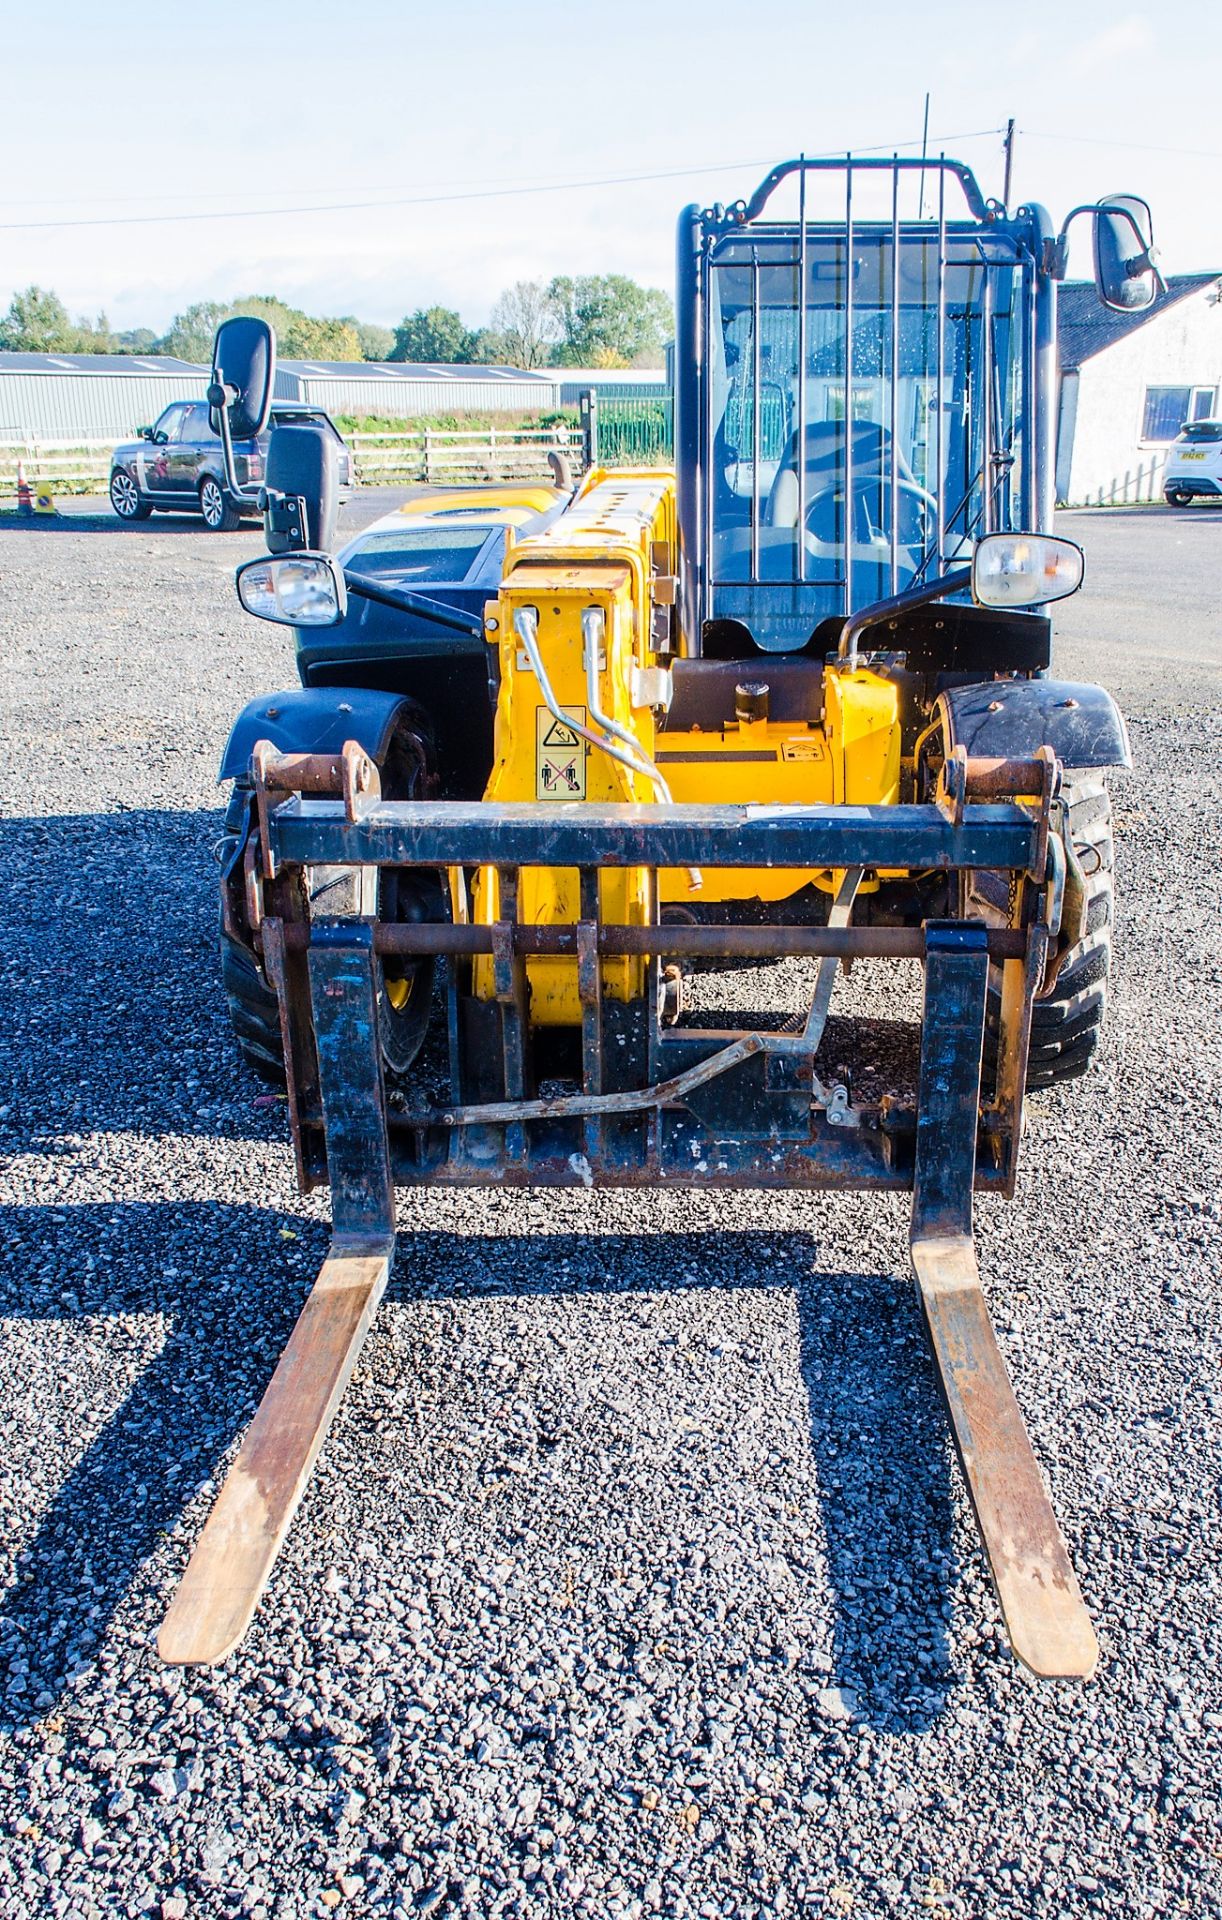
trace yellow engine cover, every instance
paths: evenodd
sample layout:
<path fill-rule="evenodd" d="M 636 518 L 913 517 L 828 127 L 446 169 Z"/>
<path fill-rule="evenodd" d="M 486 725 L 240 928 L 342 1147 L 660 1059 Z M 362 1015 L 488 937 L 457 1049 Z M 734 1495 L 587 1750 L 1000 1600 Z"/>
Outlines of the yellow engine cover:
<path fill-rule="evenodd" d="M 657 608 L 671 603 L 676 562 L 675 492 L 670 474 L 634 471 L 591 474 L 573 506 L 544 533 L 511 545 L 499 598 L 486 609 L 486 637 L 498 650 L 500 672 L 493 769 L 484 796 L 490 801 L 654 803 L 655 782 L 583 739 L 580 729 L 592 725 L 583 614 L 594 608 L 602 621 L 596 697 L 602 711 L 631 735 L 664 777 L 676 803 L 891 804 L 899 798 L 901 737 L 896 686 L 869 669 L 832 663 L 824 672 L 822 721 L 804 726 L 770 721 L 728 722 L 718 730 L 658 731 L 653 710 L 658 694 L 654 633 Z M 684 870 L 663 870 L 657 880 L 659 903 L 778 902 L 811 883 L 833 891 L 837 877 L 828 870 L 704 869 L 698 892 Z M 531 1021 L 540 1026 L 581 1024 L 575 960 L 540 956 L 527 962 Z M 520 875 L 516 916 L 521 923 L 572 924 L 580 917 L 577 871 L 527 868 Z M 638 868 L 603 870 L 599 887 L 601 917 L 611 923 L 648 924 L 654 913 L 651 873 Z M 623 957 L 602 962 L 603 992 L 612 999 L 638 999 L 645 991 L 645 962 Z M 475 921 L 490 925 L 501 913 L 497 873 L 487 866 L 477 876 L 473 907 Z M 526 609 L 560 718 L 548 706 L 515 622 Z M 474 992 L 485 999 L 495 994 L 491 959 L 480 957 L 474 964 Z M 752 677 L 767 679 L 767 659 L 760 658 Z"/>
<path fill-rule="evenodd" d="M 892 804 L 899 798 L 900 732 L 897 687 L 869 670 L 829 667 L 824 674 L 824 721 L 804 726 L 773 721 L 729 722 L 718 731 L 661 732 L 656 757 L 677 802 L 741 804 Z M 782 901 L 810 882 L 834 892 L 835 877 L 830 870 L 705 869 L 699 900 L 713 904 L 737 900 Z M 663 904 L 692 899 L 685 874 L 665 869 L 658 878 Z M 767 661 L 761 660 L 751 677 L 767 680 Z"/>

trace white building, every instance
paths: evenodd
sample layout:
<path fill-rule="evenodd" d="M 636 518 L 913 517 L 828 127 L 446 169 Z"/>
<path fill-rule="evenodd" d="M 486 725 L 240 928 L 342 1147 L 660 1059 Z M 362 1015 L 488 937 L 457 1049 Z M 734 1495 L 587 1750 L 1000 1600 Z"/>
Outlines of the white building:
<path fill-rule="evenodd" d="M 1184 421 L 1217 415 L 1222 384 L 1222 276 L 1215 272 L 1169 277 L 1167 291 L 1145 312 L 1113 313 L 1099 304 L 1093 283 L 1066 283 L 1059 291 L 1058 343 L 1061 369 L 1056 470 L 1057 501 L 1071 505 L 1102 504 L 1162 498 L 1162 474 L 1168 448 Z"/>

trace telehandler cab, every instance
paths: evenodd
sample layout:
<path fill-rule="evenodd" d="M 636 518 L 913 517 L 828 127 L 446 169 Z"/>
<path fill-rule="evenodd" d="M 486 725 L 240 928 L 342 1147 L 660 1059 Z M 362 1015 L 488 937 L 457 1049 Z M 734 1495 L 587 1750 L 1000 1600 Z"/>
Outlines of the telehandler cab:
<path fill-rule="evenodd" d="M 236 1036 L 255 1067 L 284 1081 L 300 1188 L 331 1187 L 332 1247 L 162 1624 L 161 1657 L 189 1664 L 222 1660 L 247 1628 L 387 1280 L 394 1244 L 396 1183 L 912 1189 L 911 1258 L 953 1433 L 1015 1655 L 1042 1677 L 1089 1676 L 1097 1643 L 989 1321 L 973 1246 L 973 1191 L 1013 1194 L 1026 1091 L 1085 1071 L 1103 1020 L 1111 911 L 1111 838 L 1103 769 L 1129 764 L 1125 724 L 1107 692 L 1050 678 L 1050 603 L 1080 585 L 1081 552 L 1052 533 L 1057 284 L 1067 240 L 1034 205 L 1007 212 L 955 161 L 927 162 L 934 213 L 913 209 L 918 163 L 848 158 L 779 165 L 746 202 L 683 213 L 679 229 L 674 472 L 592 469 L 533 531 L 507 534 L 497 593 L 421 593 L 332 559 L 336 482 L 327 438 L 295 426 L 273 436 L 264 502 L 269 554 L 238 569 L 243 606 L 296 629 L 303 686 L 254 703 L 238 718 L 220 771 L 234 783 L 222 879 L 222 950 Z M 923 1016 L 916 1084 L 861 1098 L 820 1053 L 838 967 L 860 957 L 923 963 Z M 797 956 L 818 960 L 806 1015 L 712 1027 L 685 1012 L 686 976 Z M 274 341 L 263 323 L 241 319 L 218 330 L 211 401 L 224 444 L 261 430 L 274 388 Z M 1113 308 L 1148 304 L 1158 282 L 1145 203 L 1122 195 L 1090 210 L 1098 296 Z"/>

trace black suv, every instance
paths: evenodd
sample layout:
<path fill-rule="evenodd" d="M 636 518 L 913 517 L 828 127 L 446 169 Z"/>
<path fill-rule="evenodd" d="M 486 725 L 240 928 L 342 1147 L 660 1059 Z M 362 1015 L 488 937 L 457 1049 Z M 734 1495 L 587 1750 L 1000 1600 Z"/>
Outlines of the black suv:
<path fill-rule="evenodd" d="M 258 513 L 255 500 L 235 500 L 225 483 L 221 440 L 211 427 L 206 402 L 175 402 L 166 408 L 152 427 L 140 428 L 137 441 L 119 446 L 113 454 L 109 490 L 112 507 L 123 521 L 146 519 L 153 511 L 200 512 L 209 530 L 221 532 L 237 529 L 242 515 Z M 340 444 L 339 477 L 342 492 L 353 483 L 352 456 L 337 428 L 322 409 L 286 402 L 272 407 L 268 430 L 256 440 L 238 441 L 233 448 L 238 483 L 257 488 L 263 480 L 270 433 L 278 424 L 310 422 L 323 425 Z"/>

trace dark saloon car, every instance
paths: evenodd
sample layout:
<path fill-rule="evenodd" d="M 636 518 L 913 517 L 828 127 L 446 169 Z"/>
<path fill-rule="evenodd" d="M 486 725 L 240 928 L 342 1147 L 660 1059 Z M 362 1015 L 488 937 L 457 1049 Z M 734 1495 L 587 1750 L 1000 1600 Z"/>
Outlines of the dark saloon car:
<path fill-rule="evenodd" d="M 114 510 L 125 522 L 145 519 L 154 511 L 201 514 L 208 529 L 219 532 L 235 530 L 242 516 L 258 513 L 254 499 L 234 499 L 225 482 L 221 440 L 210 425 L 208 405 L 202 401 L 181 401 L 167 406 L 153 426 L 141 429 L 135 441 L 118 447 L 113 454 L 109 493 Z M 278 424 L 314 423 L 323 426 L 340 443 L 339 474 L 342 495 L 353 483 L 352 453 L 323 409 L 286 402 L 273 406 L 268 430 L 257 439 L 234 443 L 235 470 L 239 484 L 256 489 L 263 481 L 270 434 Z"/>

